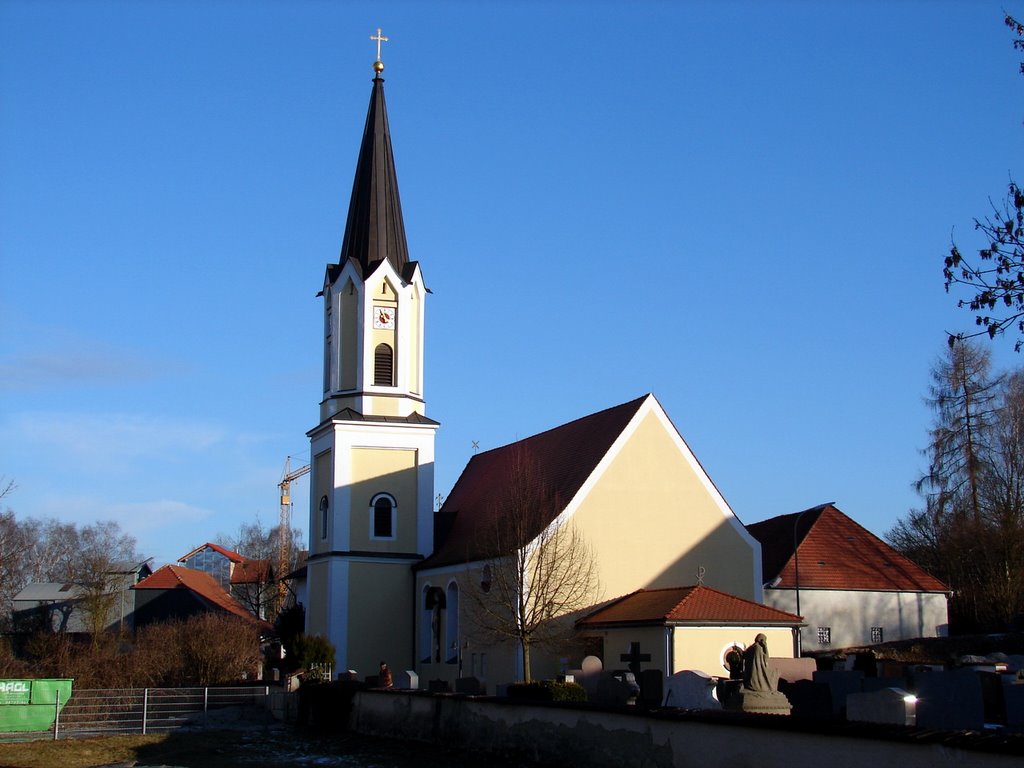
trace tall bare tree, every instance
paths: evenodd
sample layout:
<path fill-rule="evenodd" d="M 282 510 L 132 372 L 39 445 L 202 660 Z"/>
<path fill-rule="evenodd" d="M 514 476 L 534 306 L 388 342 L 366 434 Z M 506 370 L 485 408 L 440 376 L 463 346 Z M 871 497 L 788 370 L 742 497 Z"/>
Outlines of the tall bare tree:
<path fill-rule="evenodd" d="M 941 513 L 970 514 L 976 523 L 981 519 L 980 477 L 991 461 L 992 432 L 999 406 L 1000 378 L 992 376 L 990 352 L 976 343 L 965 341 L 948 349 L 945 358 L 933 367 L 929 402 L 935 413 L 927 454 L 929 458 L 929 470 L 917 483 L 917 490 L 930 499 L 935 511 Z"/>
<path fill-rule="evenodd" d="M 20 521 L 9 507 L 0 514 L 0 624 L 6 625 L 10 622 L 13 597 L 30 582 L 55 582 L 72 584 L 77 587 L 77 604 L 94 638 L 111 623 L 115 605 L 120 597 L 121 577 L 112 572 L 112 564 L 122 560 L 140 561 L 134 537 L 124 533 L 115 521 L 101 521 L 81 527 L 51 519 L 41 521 L 31 518 Z M 0 480 L 0 500 L 9 495 L 15 487 L 13 483 Z"/>
<path fill-rule="evenodd" d="M 235 537 L 220 536 L 220 540 L 229 548 L 253 561 L 250 583 L 234 585 L 232 592 L 254 615 L 272 620 L 282 608 L 277 580 L 288 574 L 279 574 L 275 572 L 282 533 L 281 526 L 267 528 L 258 515 L 252 523 L 242 523 Z M 289 539 L 287 548 L 290 555 L 289 571 L 297 567 L 303 533 L 300 528 L 292 528 L 284 533 Z"/>
<path fill-rule="evenodd" d="M 480 530 L 482 550 L 493 554 L 469 582 L 468 593 L 473 610 L 471 620 L 479 632 L 495 640 L 515 642 L 518 646 L 525 681 L 531 681 L 531 648 L 548 647 L 565 641 L 571 632 L 570 615 L 589 606 L 599 591 L 598 572 L 593 552 L 580 531 L 572 522 L 557 517 L 562 508 L 559 497 L 544 480 L 537 462 L 524 449 L 513 454 L 506 481 L 494 498 L 486 516 L 490 522 Z"/>
<path fill-rule="evenodd" d="M 973 341 L 965 340 L 948 349 L 946 359 L 934 368 L 930 402 L 936 414 L 926 454 L 929 459 L 929 471 L 916 483 L 925 505 L 898 521 L 887 535 L 894 546 L 950 585 L 954 592 L 950 605 L 951 620 L 957 631 L 1003 629 L 1024 612 L 1024 370 L 1003 377 L 991 373 L 988 351 Z"/>

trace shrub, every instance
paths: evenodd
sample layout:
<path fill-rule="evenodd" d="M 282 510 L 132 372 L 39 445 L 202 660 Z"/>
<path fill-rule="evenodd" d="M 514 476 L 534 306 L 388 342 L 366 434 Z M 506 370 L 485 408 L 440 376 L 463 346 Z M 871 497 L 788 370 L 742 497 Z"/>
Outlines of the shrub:
<path fill-rule="evenodd" d="M 308 635 L 300 634 L 295 638 L 294 645 L 295 658 L 299 666 L 308 670 L 314 665 L 326 665 L 333 667 L 335 660 L 335 648 L 325 637 L 318 635 Z"/>
<path fill-rule="evenodd" d="M 587 696 L 584 688 L 578 684 L 573 682 L 541 681 L 543 682 L 515 683 L 508 687 L 508 694 L 509 698 L 527 701 L 586 702 Z"/>

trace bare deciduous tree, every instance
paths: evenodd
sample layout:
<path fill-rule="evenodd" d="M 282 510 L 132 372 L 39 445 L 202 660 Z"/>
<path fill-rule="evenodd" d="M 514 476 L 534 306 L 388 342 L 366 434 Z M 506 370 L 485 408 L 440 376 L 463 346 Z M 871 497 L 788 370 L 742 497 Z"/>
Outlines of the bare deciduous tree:
<path fill-rule="evenodd" d="M 254 615 L 272 620 L 282 608 L 277 580 L 286 575 L 273 572 L 280 550 L 281 527 L 266 528 L 258 515 L 253 523 L 242 523 L 236 537 L 220 537 L 227 547 L 254 561 L 251 575 L 253 582 L 233 585 L 232 594 Z M 287 548 L 290 555 L 289 571 L 296 568 L 303 534 L 299 528 L 292 528 L 285 533 L 289 537 Z"/>
<path fill-rule="evenodd" d="M 949 334 L 949 342 L 951 346 L 962 340 L 983 335 L 993 338 L 1009 328 L 1019 332 L 1015 347 L 1019 352 L 1024 341 L 1024 190 L 1010 180 L 1005 200 L 1001 206 L 993 203 L 991 216 L 975 220 L 975 229 L 981 233 L 984 245 L 977 251 L 977 260 L 966 259 L 954 242 L 944 262 L 945 287 L 948 293 L 952 287 L 967 289 L 972 295 L 958 301 L 958 307 L 968 307 L 975 315 L 976 332 Z M 1016 36 L 1013 45 L 1016 50 L 1024 52 L 1024 24 L 1008 14 L 1003 20 Z M 1024 62 L 1019 69 L 1024 75 Z"/>
<path fill-rule="evenodd" d="M 563 507 L 557 495 L 544 481 L 537 463 L 524 449 L 513 455 L 503 487 L 498 489 L 486 516 L 489 521 L 480 531 L 482 550 L 492 555 L 468 581 L 472 609 L 471 620 L 479 632 L 497 641 L 513 641 L 518 645 L 525 681 L 531 681 L 531 647 L 550 647 L 566 640 L 571 633 L 570 615 L 589 606 L 599 591 L 598 572 L 593 552 L 577 527 L 569 520 L 558 518 Z"/>
<path fill-rule="evenodd" d="M 929 459 L 929 471 L 916 485 L 924 500 L 924 508 L 912 511 L 888 532 L 889 541 L 899 550 L 947 583 L 954 591 L 950 604 L 951 622 L 957 631 L 1006 629 L 1024 610 L 1024 370 L 1005 376 L 991 375 L 987 350 L 967 339 L 949 348 L 946 360 L 934 368 L 930 402 L 936 414 L 926 454 Z"/>

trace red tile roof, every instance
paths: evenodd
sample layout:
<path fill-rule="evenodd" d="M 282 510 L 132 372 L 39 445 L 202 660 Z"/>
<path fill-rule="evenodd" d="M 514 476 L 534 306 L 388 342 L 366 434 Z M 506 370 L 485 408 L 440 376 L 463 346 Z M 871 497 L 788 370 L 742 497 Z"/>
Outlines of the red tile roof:
<path fill-rule="evenodd" d="M 165 565 L 149 576 L 131 587 L 137 590 L 163 590 L 186 589 L 192 592 L 212 608 L 221 610 L 255 622 L 259 620 L 221 587 L 219 583 L 208 573 L 179 566 Z"/>
<path fill-rule="evenodd" d="M 264 584 L 270 581 L 273 577 L 271 565 L 269 560 L 260 560 L 244 558 L 241 562 L 235 563 L 231 569 L 230 583 L 234 585 L 251 584 Z"/>
<path fill-rule="evenodd" d="M 525 457 L 530 463 L 532 484 L 544 490 L 544 495 L 556 501 L 539 524 L 546 525 L 571 501 L 639 409 L 651 394 L 632 401 L 592 414 L 547 431 L 502 447 L 480 453 L 472 457 L 436 516 L 434 553 L 416 567 L 421 568 L 455 564 L 492 557 L 499 553 L 491 551 L 490 542 L 484 534 L 502 512 L 501 502 L 512 479 L 516 462 Z"/>
<path fill-rule="evenodd" d="M 704 585 L 648 590 L 642 589 L 618 599 L 577 622 L 580 627 L 662 624 L 713 626 L 717 625 L 794 626 L 802 622 L 801 617 L 735 596 Z"/>
<path fill-rule="evenodd" d="M 213 543 L 208 542 L 195 548 L 179 559 L 179 563 L 183 562 L 202 550 L 209 548 L 219 553 L 232 562 L 236 563 L 241 562 L 247 559 L 243 555 Z"/>
<path fill-rule="evenodd" d="M 780 516 L 747 526 L 748 530 L 762 545 L 763 578 L 766 584 L 779 580 L 774 586 L 790 590 L 796 587 L 797 574 L 794 553 L 794 526 L 798 544 L 800 589 L 815 589 L 926 592 L 948 592 L 947 586 L 840 511 L 833 504 L 829 503 L 797 513 Z"/>

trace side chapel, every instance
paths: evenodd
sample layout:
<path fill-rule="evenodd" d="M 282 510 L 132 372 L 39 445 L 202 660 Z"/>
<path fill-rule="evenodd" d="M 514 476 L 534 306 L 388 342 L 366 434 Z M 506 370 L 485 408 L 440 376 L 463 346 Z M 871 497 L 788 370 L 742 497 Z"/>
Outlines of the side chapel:
<path fill-rule="evenodd" d="M 509 476 L 508 465 L 526 451 L 559 500 L 546 525 L 575 525 L 584 533 L 601 575 L 592 611 L 574 617 L 579 646 L 604 657 L 608 668 L 622 667 L 628 650 L 630 663 L 671 673 L 688 668 L 720 675 L 724 655 L 735 641 L 748 643 L 757 632 L 768 632 L 774 656 L 791 656 L 799 617 L 762 606 L 761 548 L 735 515 L 654 396 L 649 394 L 511 444 L 473 456 L 439 511 L 434 512 L 434 437 L 439 423 L 427 417 L 424 395 L 424 304 L 428 293 L 420 266 L 408 253 L 384 95 L 378 35 L 378 54 L 339 262 L 328 265 L 320 294 L 324 299 L 323 388 L 319 424 L 308 433 L 311 444 L 307 633 L 325 635 L 336 648 L 336 668 L 368 676 L 385 660 L 393 670 L 416 670 L 421 681 L 473 676 L 492 688 L 522 677 L 517 648 L 473 635 L 466 592 L 487 575 L 487 559 L 478 534 Z M 549 676 L 580 663 L 576 650 L 534 655 L 533 677 Z"/>

